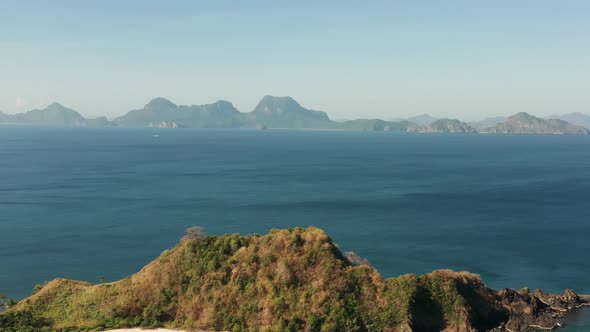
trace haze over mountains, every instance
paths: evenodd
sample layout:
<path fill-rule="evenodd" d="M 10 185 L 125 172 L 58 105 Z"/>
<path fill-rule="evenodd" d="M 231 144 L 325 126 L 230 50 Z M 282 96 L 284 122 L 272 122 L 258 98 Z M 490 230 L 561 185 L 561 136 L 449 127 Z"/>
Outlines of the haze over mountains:
<path fill-rule="evenodd" d="M 566 121 L 570 123 L 585 127 L 586 128 L 590 128 L 590 116 L 587 115 L 582 113 L 576 112 L 567 114 L 561 115 L 557 115 L 549 117 L 551 119 L 557 119 Z"/>
<path fill-rule="evenodd" d="M 55 126 L 103 126 L 110 125 L 106 117 L 101 117 L 94 119 L 85 119 L 81 114 L 58 103 L 54 102 L 42 110 L 36 109 L 25 113 L 13 114 L 5 114 L 0 111 L 0 123 L 25 124 Z"/>
<path fill-rule="evenodd" d="M 489 117 L 479 121 L 470 122 L 469 124 L 473 127 L 479 130 L 493 127 L 500 123 L 507 121 L 507 117 L 499 116 L 496 117 Z"/>
<path fill-rule="evenodd" d="M 179 126 L 201 128 L 237 128 L 241 126 L 241 114 L 230 102 L 224 101 L 218 101 L 212 104 L 185 106 L 183 105 L 179 106 L 164 98 L 155 98 L 145 105 L 143 109 L 133 110 L 121 117 L 114 119 L 113 123 L 119 126 L 128 127 L 166 127 L 171 124 L 175 124 Z"/>
<path fill-rule="evenodd" d="M 428 114 L 421 114 L 421 115 L 410 117 L 405 120 L 415 123 L 419 125 L 428 125 L 440 119 L 431 116 Z"/>
<path fill-rule="evenodd" d="M 456 119 L 440 119 L 424 114 L 406 119 L 389 121 L 378 119 L 360 119 L 344 121 L 332 121 L 325 112 L 304 108 L 291 97 L 283 97 L 265 96 L 251 112 L 241 113 L 229 101 L 220 100 L 212 104 L 196 105 L 177 105 L 164 98 L 154 98 L 141 109 L 133 110 L 122 116 L 110 121 L 105 117 L 86 119 L 81 114 L 58 103 L 53 103 L 42 110 L 36 109 L 25 113 L 13 114 L 0 113 L 0 123 L 46 126 L 89 127 L 117 126 L 122 127 L 196 128 L 235 128 L 318 129 L 368 131 L 391 131 L 429 133 L 479 133 L 514 134 L 590 134 L 586 127 L 590 127 L 590 116 L 579 113 L 573 113 L 544 119 L 522 112 L 507 118 L 501 117 L 488 118 L 478 122 L 467 123 Z"/>
<path fill-rule="evenodd" d="M 535 117 L 527 113 L 521 112 L 510 117 L 504 122 L 498 124 L 492 128 L 484 129 L 484 132 L 495 133 L 541 134 L 558 134 L 562 133 L 573 134 L 589 134 L 589 130 L 581 126 L 574 125 L 566 121 L 557 119 L 549 119 L 547 120 Z"/>

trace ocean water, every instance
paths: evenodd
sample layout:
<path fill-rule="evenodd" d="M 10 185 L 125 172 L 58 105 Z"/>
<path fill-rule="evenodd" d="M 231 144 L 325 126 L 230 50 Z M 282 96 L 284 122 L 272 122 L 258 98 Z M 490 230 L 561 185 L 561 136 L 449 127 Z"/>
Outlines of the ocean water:
<path fill-rule="evenodd" d="M 564 328 L 559 330 L 561 332 L 586 332 L 590 331 L 590 308 L 587 307 L 582 310 L 577 311 L 569 314 L 566 318 L 564 322 L 566 324 Z"/>
<path fill-rule="evenodd" d="M 133 273 L 166 249 L 174 246 L 188 226 L 204 225 L 210 234 L 267 232 L 272 228 L 316 225 L 328 232 L 343 251 L 353 251 L 370 261 L 386 278 L 408 273 L 423 273 L 443 268 L 479 273 L 491 288 L 539 288 L 549 292 L 562 292 L 567 286 L 580 293 L 590 293 L 590 136 L 442 135 L 328 131 L 113 129 L 75 129 L 0 127 L 0 292 L 19 299 L 28 295 L 35 284 L 60 276 L 97 282 L 101 275 L 112 281 Z"/>

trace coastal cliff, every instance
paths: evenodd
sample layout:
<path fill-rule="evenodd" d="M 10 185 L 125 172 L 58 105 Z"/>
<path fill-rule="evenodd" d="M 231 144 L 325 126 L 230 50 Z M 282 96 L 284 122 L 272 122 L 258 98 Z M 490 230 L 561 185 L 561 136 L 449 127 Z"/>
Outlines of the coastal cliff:
<path fill-rule="evenodd" d="M 476 274 L 441 270 L 422 275 L 409 274 L 385 280 L 374 268 L 354 254 L 342 254 L 326 233 L 318 228 L 272 230 L 268 235 L 237 235 L 208 236 L 198 232 L 189 233 L 175 248 L 163 252 L 158 258 L 130 277 L 111 283 L 92 284 L 75 280 L 56 279 L 36 289 L 33 295 L 10 307 L 7 312 L 0 314 L 0 331 L 94 331 L 125 327 L 160 327 L 191 329 L 246 331 L 511 331 L 534 331 L 539 328 L 552 329 L 561 326 L 561 319 L 567 312 L 586 304 L 587 300 L 568 290 L 562 295 L 550 295 L 537 291 L 505 289 L 498 291 L 488 288 Z"/>

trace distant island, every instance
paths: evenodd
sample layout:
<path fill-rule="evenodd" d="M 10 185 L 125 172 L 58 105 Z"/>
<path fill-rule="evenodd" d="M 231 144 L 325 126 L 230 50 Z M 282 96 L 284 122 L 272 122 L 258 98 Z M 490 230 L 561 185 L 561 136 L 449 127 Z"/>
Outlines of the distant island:
<path fill-rule="evenodd" d="M 0 331 L 8 332 L 79 331 L 99 331 L 113 328 L 138 327 L 246 331 L 520 331 L 535 331 L 539 329 L 554 329 L 562 326 L 562 317 L 569 312 L 588 304 L 588 298 L 567 289 L 563 295 L 546 294 L 540 291 L 502 289 L 498 291 L 488 288 L 478 276 L 470 273 L 441 270 L 422 275 L 409 274 L 387 280 L 364 260 L 353 253 L 342 253 L 326 233 L 316 227 L 273 230 L 269 234 L 207 236 L 199 226 L 188 230 L 186 235 L 175 248 L 166 251 L 134 275 L 115 282 L 101 280 L 99 284 L 63 279 L 57 279 L 35 287 L 31 296 L 17 303 L 12 301 L 7 311 L 0 314 Z"/>
<path fill-rule="evenodd" d="M 133 110 L 122 116 L 109 121 L 105 116 L 91 119 L 84 118 L 81 114 L 58 103 L 53 103 L 45 108 L 17 114 L 7 114 L 0 112 L 0 124 L 9 124 L 76 127 L 105 127 L 109 126 L 126 127 L 189 128 L 253 128 L 276 129 L 314 129 L 364 131 L 388 131 L 426 133 L 446 133 L 461 134 L 478 133 L 501 134 L 566 134 L 589 135 L 590 131 L 586 127 L 590 125 L 590 116 L 579 113 L 573 113 L 544 119 L 522 112 L 506 118 L 502 117 L 489 118 L 478 122 L 467 123 L 456 119 L 438 119 L 425 114 L 405 119 L 398 119 L 389 121 L 380 119 L 359 119 L 343 121 L 332 121 L 325 112 L 304 108 L 291 97 L 283 97 L 265 96 L 251 112 L 243 113 L 236 109 L 231 102 L 221 100 L 211 104 L 199 105 L 177 105 L 164 98 L 156 98 L 152 100 L 141 109 Z"/>

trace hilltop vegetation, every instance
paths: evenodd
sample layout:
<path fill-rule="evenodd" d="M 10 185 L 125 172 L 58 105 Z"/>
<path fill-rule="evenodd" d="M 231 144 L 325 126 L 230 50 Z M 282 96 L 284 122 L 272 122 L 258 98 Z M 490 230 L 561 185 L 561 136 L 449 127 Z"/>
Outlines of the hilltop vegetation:
<path fill-rule="evenodd" d="M 559 320 L 528 291 L 517 292 L 508 290 L 496 292 L 486 287 L 477 275 L 464 272 L 438 271 L 424 275 L 406 275 L 386 280 L 368 264 L 355 265 L 341 254 L 337 247 L 324 232 L 316 228 L 286 230 L 273 230 L 269 234 L 208 236 L 194 230 L 174 248 L 166 251 L 136 274 L 116 282 L 93 285 L 86 282 L 56 279 L 38 288 L 33 295 L 13 306 L 5 313 L 0 315 L 0 331 L 91 331 L 124 327 L 168 327 L 190 329 L 249 331 L 485 331 L 504 325 L 526 332 L 530 324 L 554 324 Z"/>

